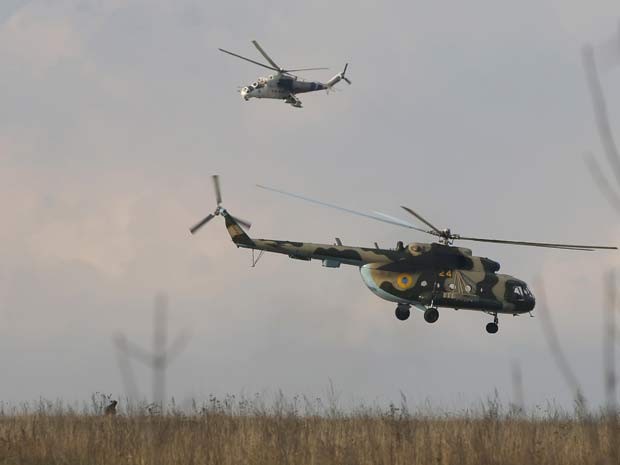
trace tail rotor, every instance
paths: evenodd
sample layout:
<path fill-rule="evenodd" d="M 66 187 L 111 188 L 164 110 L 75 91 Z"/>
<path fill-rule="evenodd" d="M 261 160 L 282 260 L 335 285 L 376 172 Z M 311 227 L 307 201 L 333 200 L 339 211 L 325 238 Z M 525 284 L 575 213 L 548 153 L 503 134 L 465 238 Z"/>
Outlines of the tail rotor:
<path fill-rule="evenodd" d="M 194 234 L 212 219 L 217 215 L 215 214 L 210 214 L 202 220 L 191 228 L 190 227 L 190 232 L 192 235 Z"/>
<path fill-rule="evenodd" d="M 350 80 L 346 77 L 345 78 L 345 74 L 346 72 L 348 67 L 348 63 L 346 63 L 343 71 L 340 75 L 342 79 L 348 83 L 350 85 L 352 84 Z"/>
<path fill-rule="evenodd" d="M 190 232 L 192 235 L 195 234 L 204 226 L 210 221 L 217 216 L 221 215 L 225 216 L 229 216 L 236 222 L 242 226 L 246 229 L 249 229 L 251 227 L 251 223 L 245 220 L 239 218 L 233 217 L 222 207 L 222 198 L 220 184 L 218 175 L 213 175 L 212 179 L 214 187 L 216 202 L 217 206 L 214 212 L 208 215 L 192 227 L 190 228 Z"/>
<path fill-rule="evenodd" d="M 216 199 L 218 209 L 221 206 L 222 200 L 220 185 L 219 180 L 219 176 L 217 175 L 213 175 L 212 177 L 213 181 Z"/>
<path fill-rule="evenodd" d="M 332 78 L 326 83 L 325 82 L 325 87 L 328 91 L 330 89 L 342 80 L 346 81 L 350 86 L 352 82 L 346 77 L 346 72 L 348 67 L 348 63 L 346 63 L 344 68 L 342 72 L 336 75 Z"/>

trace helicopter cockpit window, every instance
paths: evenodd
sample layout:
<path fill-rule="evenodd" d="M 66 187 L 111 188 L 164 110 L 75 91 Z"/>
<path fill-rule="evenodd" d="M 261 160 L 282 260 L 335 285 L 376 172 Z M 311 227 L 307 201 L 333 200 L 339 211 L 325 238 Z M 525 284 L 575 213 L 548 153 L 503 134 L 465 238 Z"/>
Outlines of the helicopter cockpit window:
<path fill-rule="evenodd" d="M 513 297 L 517 299 L 517 300 L 521 300 L 524 299 L 525 295 L 523 288 L 519 285 L 517 285 L 513 287 Z"/>

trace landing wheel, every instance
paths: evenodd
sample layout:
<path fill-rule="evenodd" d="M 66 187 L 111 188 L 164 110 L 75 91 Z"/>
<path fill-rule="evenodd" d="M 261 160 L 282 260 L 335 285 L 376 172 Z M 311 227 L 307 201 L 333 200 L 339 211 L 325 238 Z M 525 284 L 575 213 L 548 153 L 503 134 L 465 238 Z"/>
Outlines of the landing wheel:
<path fill-rule="evenodd" d="M 408 319 L 410 315 L 410 310 L 408 306 L 404 305 L 398 305 L 395 312 L 396 318 L 401 321 L 404 321 Z"/>
<path fill-rule="evenodd" d="M 433 323 L 437 321 L 439 317 L 439 313 L 437 309 L 432 307 L 427 309 L 424 313 L 424 317 L 425 321 L 429 323 Z"/>
<path fill-rule="evenodd" d="M 486 325 L 486 331 L 491 334 L 494 334 L 498 332 L 498 324 L 491 322 Z"/>

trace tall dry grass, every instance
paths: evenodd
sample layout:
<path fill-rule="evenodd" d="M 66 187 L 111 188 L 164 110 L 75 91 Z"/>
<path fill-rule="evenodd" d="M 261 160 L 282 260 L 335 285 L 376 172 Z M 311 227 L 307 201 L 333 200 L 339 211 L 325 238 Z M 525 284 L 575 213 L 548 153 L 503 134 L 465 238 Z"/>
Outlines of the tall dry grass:
<path fill-rule="evenodd" d="M 604 414 L 579 418 L 560 412 L 549 411 L 543 415 L 525 417 L 522 413 L 504 412 L 498 403 L 491 401 L 476 411 L 464 412 L 455 416 L 440 417 L 408 412 L 406 407 L 391 406 L 386 411 L 364 407 L 347 413 L 328 407 L 319 414 L 306 410 L 301 414 L 295 402 L 278 402 L 267 409 L 259 402 L 232 404 L 211 399 L 210 403 L 189 413 L 172 410 L 164 416 L 134 409 L 130 414 L 107 417 L 46 404 L 35 409 L 0 412 L 0 464 L 252 464 L 477 464 L 618 464 L 613 445 L 620 440 Z"/>

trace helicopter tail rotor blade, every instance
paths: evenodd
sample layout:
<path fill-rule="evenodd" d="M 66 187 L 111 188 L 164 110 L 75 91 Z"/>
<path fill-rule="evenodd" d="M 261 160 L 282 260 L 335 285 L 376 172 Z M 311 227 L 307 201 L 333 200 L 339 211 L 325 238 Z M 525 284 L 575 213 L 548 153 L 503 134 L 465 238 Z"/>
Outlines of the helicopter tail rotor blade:
<path fill-rule="evenodd" d="M 350 86 L 351 82 L 345 75 L 346 71 L 348 67 L 348 63 L 346 63 L 344 68 L 342 72 L 336 75 L 332 78 L 326 83 L 324 84 L 327 89 L 331 88 L 336 85 L 336 84 L 342 80 L 345 80 Z"/>
<path fill-rule="evenodd" d="M 209 214 L 208 216 L 203 219 L 191 228 L 190 227 L 190 232 L 192 235 L 194 234 L 211 220 L 216 216 L 213 214 Z"/>
<path fill-rule="evenodd" d="M 222 203 L 221 188 L 220 190 L 219 176 L 217 175 L 213 175 L 212 177 L 213 181 L 216 199 L 216 202 L 218 206 Z"/>
<path fill-rule="evenodd" d="M 248 221 L 235 216 L 232 216 L 231 214 L 232 219 L 246 229 L 246 230 L 251 228 L 252 223 Z"/>
<path fill-rule="evenodd" d="M 341 74 L 342 79 L 350 85 L 353 83 L 345 76 L 348 67 L 348 63 L 346 63 L 343 71 Z"/>
<path fill-rule="evenodd" d="M 222 200 L 221 189 L 218 175 L 213 175 L 212 178 L 215 194 L 217 206 L 214 212 L 208 215 L 192 227 L 190 229 L 191 234 L 195 234 L 199 230 L 215 217 L 221 215 L 225 217 L 229 217 L 246 230 L 251 228 L 251 222 L 231 215 L 222 206 Z"/>

